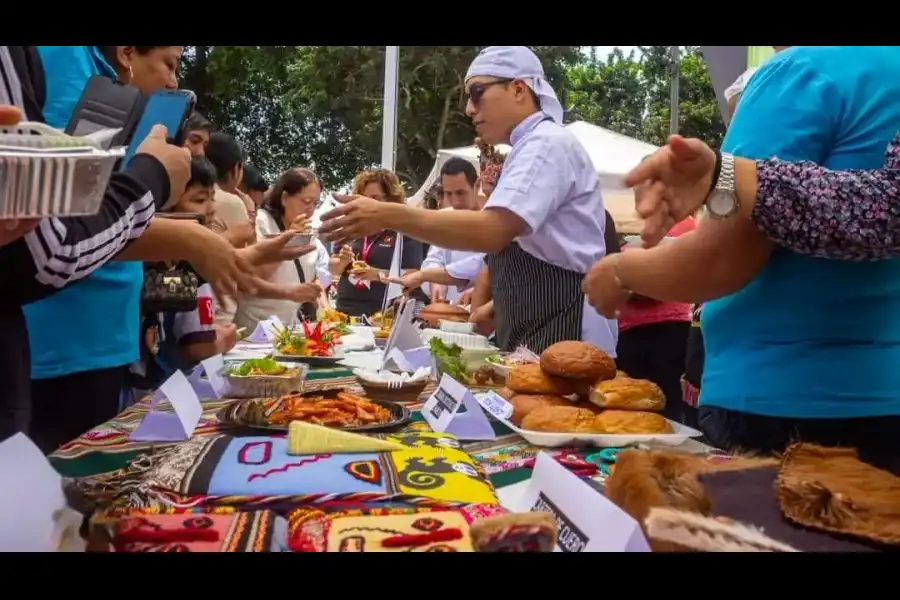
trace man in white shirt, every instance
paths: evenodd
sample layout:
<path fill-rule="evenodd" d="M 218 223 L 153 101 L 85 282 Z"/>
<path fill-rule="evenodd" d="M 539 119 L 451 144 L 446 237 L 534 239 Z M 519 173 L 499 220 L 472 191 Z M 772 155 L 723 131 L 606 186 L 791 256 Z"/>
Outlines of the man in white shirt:
<path fill-rule="evenodd" d="M 460 292 L 472 286 L 479 270 L 483 267 L 483 253 L 453 250 L 432 246 L 419 270 L 395 281 L 407 288 L 413 289 L 425 284 L 429 286 L 428 292 L 432 302 L 441 300 L 454 301 L 458 299 Z M 483 199 L 478 196 L 478 175 L 474 166 L 464 158 L 452 157 L 441 168 L 442 210 L 481 210 Z"/>

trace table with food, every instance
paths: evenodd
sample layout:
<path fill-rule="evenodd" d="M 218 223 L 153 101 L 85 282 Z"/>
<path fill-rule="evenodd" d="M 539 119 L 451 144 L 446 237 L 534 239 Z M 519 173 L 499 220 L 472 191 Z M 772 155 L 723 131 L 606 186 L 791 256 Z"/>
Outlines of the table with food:
<path fill-rule="evenodd" d="M 522 508 L 520 501 L 531 482 L 538 456 L 545 455 L 570 474 L 605 496 L 642 528 L 653 551 L 710 549 L 708 530 L 726 528 L 726 543 L 788 552 L 774 540 L 754 541 L 701 509 L 686 511 L 678 502 L 702 502 L 690 494 L 671 500 L 679 486 L 696 486 L 703 475 L 733 473 L 755 459 L 729 458 L 694 440 L 699 433 L 659 415 L 667 400 L 657 386 L 618 371 L 614 359 L 589 344 L 575 341 L 557 343 L 538 355 L 523 347 L 509 353 L 500 352 L 483 337 L 419 319 L 421 344 L 429 349 L 431 365 L 404 372 L 383 368 L 383 350 L 374 347 L 386 325 L 355 326 L 343 315 L 329 310 L 317 322 L 273 331 L 271 344 L 241 344 L 224 358 L 222 374 L 229 388 L 222 398 L 203 398 L 200 422 L 186 441 L 171 443 L 135 441 L 131 434 L 153 408 L 149 398 L 59 449 L 51 459 L 92 516 L 89 542 L 102 551 L 474 552 L 548 552 L 557 549 L 562 522 L 557 515 Z M 484 413 L 495 435 L 475 441 L 432 430 L 422 408 L 447 375 L 480 398 L 489 395 L 506 403 L 507 413 Z M 215 534 L 193 535 L 198 518 Z"/>

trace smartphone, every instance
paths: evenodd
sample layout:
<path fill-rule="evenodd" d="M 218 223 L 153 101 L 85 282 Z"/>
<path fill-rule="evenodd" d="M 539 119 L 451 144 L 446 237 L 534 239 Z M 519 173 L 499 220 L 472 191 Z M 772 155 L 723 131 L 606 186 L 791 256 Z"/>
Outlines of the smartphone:
<path fill-rule="evenodd" d="M 190 90 L 166 90 L 156 92 L 148 97 L 141 117 L 137 124 L 122 163 L 122 168 L 126 168 L 140 145 L 146 138 L 154 125 L 160 124 L 166 127 L 169 138 L 169 143 L 179 146 L 183 145 L 184 127 L 186 121 L 192 112 L 196 103 L 196 95 Z"/>
<path fill-rule="evenodd" d="M 76 136 L 88 135 L 104 129 L 122 129 L 119 133 L 106 143 L 106 148 L 126 146 L 131 141 L 132 135 L 144 109 L 146 98 L 137 88 L 117 84 L 106 76 L 96 75 L 89 79 L 65 129 L 66 134 Z"/>

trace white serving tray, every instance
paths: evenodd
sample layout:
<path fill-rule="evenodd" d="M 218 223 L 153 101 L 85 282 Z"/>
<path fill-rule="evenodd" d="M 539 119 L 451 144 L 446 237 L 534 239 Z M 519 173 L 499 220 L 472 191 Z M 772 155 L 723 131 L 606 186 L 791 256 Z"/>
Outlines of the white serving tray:
<path fill-rule="evenodd" d="M 685 425 L 669 420 L 674 432 L 670 434 L 584 434 L 562 433 L 549 433 L 524 430 L 516 426 L 509 421 L 492 415 L 496 419 L 501 422 L 534 446 L 553 448 L 571 446 L 581 446 L 605 448 L 615 448 L 641 444 L 655 444 L 673 447 L 681 445 L 691 438 L 701 437 L 702 433 Z"/>
<path fill-rule="evenodd" d="M 493 347 L 485 336 L 474 334 L 467 334 L 450 332 L 433 329 L 426 329 L 421 332 L 422 341 L 427 345 L 432 338 L 438 338 L 447 344 L 455 344 L 464 349 L 488 349 Z"/>

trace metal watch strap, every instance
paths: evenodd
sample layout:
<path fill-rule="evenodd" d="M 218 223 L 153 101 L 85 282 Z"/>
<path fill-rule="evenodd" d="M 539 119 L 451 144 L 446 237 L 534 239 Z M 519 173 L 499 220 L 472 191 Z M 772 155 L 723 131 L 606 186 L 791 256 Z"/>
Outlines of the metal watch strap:
<path fill-rule="evenodd" d="M 715 184 L 714 189 L 723 191 L 734 194 L 735 190 L 735 172 L 734 157 L 732 154 L 721 152 L 721 167 Z"/>

